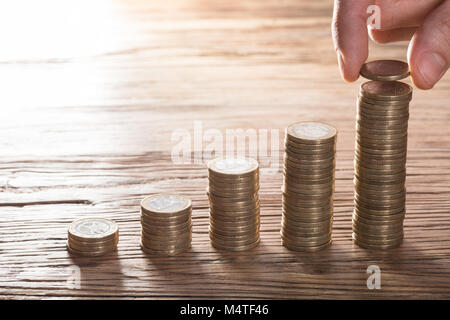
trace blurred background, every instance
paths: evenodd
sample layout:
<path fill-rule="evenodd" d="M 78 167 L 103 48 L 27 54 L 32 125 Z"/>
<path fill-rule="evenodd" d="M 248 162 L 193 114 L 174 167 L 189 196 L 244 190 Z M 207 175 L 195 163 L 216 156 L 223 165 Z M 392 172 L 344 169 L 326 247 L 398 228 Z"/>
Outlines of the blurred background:
<path fill-rule="evenodd" d="M 65 155 L 126 152 L 136 153 L 155 150 L 171 150 L 170 134 L 174 128 L 192 129 L 194 120 L 203 120 L 207 128 L 283 128 L 293 120 L 324 120 L 343 128 L 340 138 L 351 141 L 354 116 L 354 108 L 358 84 L 346 84 L 340 79 L 330 33 L 332 1 L 269 0 L 264 2 L 251 0 L 190 0 L 144 1 L 135 0 L 61 1 L 46 0 L 38 1 L 18 1 L 1 3 L 0 18 L 0 37 L 2 41 L 0 56 L 1 149 L 3 155 Z M 380 47 L 372 44 L 371 57 L 406 58 L 406 43 Z M 324 101 L 337 112 L 331 113 L 322 107 Z M 420 101 L 422 94 L 417 91 L 414 102 Z M 442 97 L 448 100 L 448 92 Z"/>

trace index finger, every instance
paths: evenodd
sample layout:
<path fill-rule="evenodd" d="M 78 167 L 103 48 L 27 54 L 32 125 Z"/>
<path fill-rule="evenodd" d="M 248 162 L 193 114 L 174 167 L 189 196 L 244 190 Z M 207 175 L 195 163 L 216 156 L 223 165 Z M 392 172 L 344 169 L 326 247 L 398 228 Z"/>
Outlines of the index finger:
<path fill-rule="evenodd" d="M 338 61 L 341 73 L 344 80 L 352 82 L 358 79 L 361 66 L 368 59 L 368 51 L 367 10 L 373 1 L 369 0 L 335 0 L 332 27 L 332 33 L 334 45 L 338 57 Z"/>

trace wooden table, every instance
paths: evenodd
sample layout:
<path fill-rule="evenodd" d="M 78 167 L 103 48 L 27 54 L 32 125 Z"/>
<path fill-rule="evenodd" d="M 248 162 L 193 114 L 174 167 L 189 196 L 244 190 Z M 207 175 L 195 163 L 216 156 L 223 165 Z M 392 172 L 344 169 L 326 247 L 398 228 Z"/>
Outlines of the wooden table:
<path fill-rule="evenodd" d="M 36 2 L 24 13 L 20 7 L 1 10 L 2 48 L 0 55 L 1 110 L 0 143 L 0 298 L 356 298 L 371 299 L 450 298 L 450 78 L 448 73 L 432 91 L 415 90 L 411 108 L 407 178 L 407 213 L 404 244 L 400 248 L 384 252 L 371 252 L 355 246 L 351 239 L 352 189 L 355 105 L 360 80 L 353 84 L 344 83 L 339 76 L 330 34 L 331 1 L 220 0 L 140 1 L 136 0 L 64 4 Z M 280 135 L 271 151 L 273 171 L 263 169 L 261 179 L 262 218 L 260 247 L 248 252 L 230 253 L 217 251 L 209 244 L 206 159 L 197 151 L 198 160 L 185 164 L 172 163 L 171 152 L 177 143 L 171 139 L 175 129 L 186 130 L 194 140 L 194 123 L 202 125 L 203 135 L 209 129 L 217 129 L 224 137 L 227 129 L 272 129 Z M 290 252 L 280 245 L 282 141 L 285 127 L 294 121 L 315 120 L 331 123 L 339 129 L 337 157 L 333 247 L 315 254 Z M 140 249 L 139 201 L 145 196 L 160 192 L 177 192 L 193 199 L 193 245 L 191 251 L 169 258 L 147 256 Z M 117 253 L 101 258 L 73 258 L 66 251 L 66 228 L 73 219 L 90 216 L 107 217 L 119 222 L 120 240 Z M 383 57 L 404 59 L 407 46 L 402 43 L 386 46 L 371 45 L 371 58 Z M 381 290 L 368 290 L 366 267 L 377 264 L 381 269 Z M 23 20 L 13 18 L 20 13 Z"/>

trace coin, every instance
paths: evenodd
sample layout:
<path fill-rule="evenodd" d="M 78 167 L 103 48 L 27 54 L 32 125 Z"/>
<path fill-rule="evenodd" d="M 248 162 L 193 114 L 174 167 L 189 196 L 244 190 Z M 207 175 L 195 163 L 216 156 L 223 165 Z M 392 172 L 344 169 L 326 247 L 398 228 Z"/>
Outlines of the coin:
<path fill-rule="evenodd" d="M 306 237 L 320 235 L 324 233 L 331 233 L 332 229 L 332 224 L 330 223 L 323 224 L 316 226 L 306 225 L 302 226 L 294 225 L 290 224 L 290 222 L 286 220 L 282 220 L 283 232 L 284 234 L 289 235 L 294 237 L 299 236 L 308 236 Z"/>
<path fill-rule="evenodd" d="M 359 143 L 360 144 L 364 145 L 365 142 L 369 145 L 385 144 L 392 145 L 400 145 L 401 143 L 405 143 L 407 142 L 407 138 L 406 134 L 398 135 L 375 135 L 362 132 L 358 132 L 356 135 L 356 139 Z"/>
<path fill-rule="evenodd" d="M 254 174 L 258 169 L 258 164 L 256 160 L 249 158 L 221 158 L 212 160 L 208 163 L 208 167 L 209 173 L 217 176 L 218 177 L 230 178 L 239 177 L 245 177 Z"/>
<path fill-rule="evenodd" d="M 69 237 L 68 240 L 68 244 L 75 249 L 83 250 L 84 249 L 89 250 L 90 248 L 105 247 L 112 247 L 117 246 L 118 240 L 119 240 L 117 236 L 117 238 L 105 241 L 98 242 L 94 242 L 90 241 L 91 242 L 80 241 Z"/>
<path fill-rule="evenodd" d="M 399 212 L 401 213 L 388 216 L 390 215 L 379 215 L 363 214 L 360 212 L 356 213 L 355 210 L 352 216 L 354 221 L 354 222 L 359 221 L 369 225 L 380 225 L 382 226 L 386 224 L 386 225 L 395 224 L 402 224 L 403 222 L 404 216 L 404 212 Z"/>
<path fill-rule="evenodd" d="M 285 149 L 287 149 L 291 151 L 291 152 L 295 154 L 314 155 L 318 155 L 323 154 L 328 152 L 333 153 L 337 152 L 336 151 L 335 146 L 334 144 L 317 147 L 316 146 L 312 147 L 310 146 L 312 145 L 303 144 L 305 145 L 296 144 L 292 142 L 286 142 L 285 145 Z"/>
<path fill-rule="evenodd" d="M 240 251 L 239 248 L 241 248 L 241 250 L 247 250 L 249 245 L 250 246 L 256 242 L 259 241 L 260 237 L 259 236 L 259 232 L 254 235 L 249 236 L 240 238 L 237 238 L 238 240 L 231 238 L 226 238 L 222 237 L 215 233 L 210 232 L 209 237 L 213 246 L 218 245 L 222 247 L 222 248 L 235 249 L 230 251 Z"/>
<path fill-rule="evenodd" d="M 404 117 L 409 116 L 409 103 L 407 103 L 400 108 L 394 108 L 390 106 L 382 106 L 369 104 L 362 101 L 359 101 L 357 105 L 357 112 L 360 113 L 360 112 L 367 116 L 372 116 L 379 117 L 383 116 L 394 117 Z"/>
<path fill-rule="evenodd" d="M 259 227 L 260 229 L 259 223 L 257 222 L 252 225 L 246 224 L 238 225 L 240 224 L 226 224 L 228 225 L 221 224 L 215 221 L 210 223 L 210 230 L 212 230 L 212 232 L 217 232 L 217 233 L 225 236 L 230 234 L 231 231 L 234 237 L 235 236 L 248 236 L 249 233 L 255 232 L 253 233 L 259 232 Z"/>
<path fill-rule="evenodd" d="M 190 248 L 190 246 L 182 247 L 178 249 L 160 250 L 150 248 L 146 247 L 143 243 L 141 243 L 141 247 L 144 252 L 150 254 L 158 255 L 163 256 L 173 256 L 182 253 Z"/>
<path fill-rule="evenodd" d="M 182 252 L 191 247 L 192 233 L 192 203 L 190 199 L 184 196 L 175 194 L 156 194 L 144 198 L 141 202 L 141 225 L 142 229 L 141 236 L 141 247 L 144 252 L 162 255 L 174 255 Z"/>
<path fill-rule="evenodd" d="M 330 143 L 336 139 L 337 132 L 335 128 L 327 124 L 318 122 L 300 122 L 290 125 L 287 129 L 287 134 L 289 138 L 296 142 L 304 144 L 319 144 Z"/>
<path fill-rule="evenodd" d="M 82 251 L 72 248 L 68 242 L 67 245 L 67 249 L 70 254 L 73 255 L 77 256 L 94 257 L 102 256 L 112 252 L 116 250 L 116 248 L 106 250 L 94 251 Z"/>
<path fill-rule="evenodd" d="M 352 237 L 354 240 L 355 244 L 363 248 L 375 250 L 386 250 L 395 248 L 401 245 L 403 238 L 401 238 L 392 242 L 382 243 L 375 243 L 373 242 L 371 243 L 364 240 L 359 236 L 353 232 Z"/>
<path fill-rule="evenodd" d="M 67 246 L 69 253 L 82 256 L 100 256 L 115 250 L 119 239 L 119 230 L 117 225 L 114 221 L 102 218 L 82 218 L 71 223 L 68 228 L 68 233 Z"/>
<path fill-rule="evenodd" d="M 316 246 L 299 246 L 291 244 L 289 241 L 282 240 L 282 245 L 288 249 L 293 251 L 297 251 L 302 252 L 300 251 L 309 252 L 314 252 L 322 250 L 328 248 L 332 243 L 331 239 L 329 242 L 328 242 L 322 245 Z"/>
<path fill-rule="evenodd" d="M 191 238 L 189 239 L 166 239 L 162 240 L 158 239 L 154 239 L 153 237 L 148 237 L 144 236 L 142 239 L 142 243 L 144 243 L 148 248 L 152 248 L 160 250 L 171 250 L 175 248 L 189 247 L 190 245 Z"/>
<path fill-rule="evenodd" d="M 326 172 L 332 174 L 335 167 L 335 159 L 319 162 L 321 161 L 307 161 L 293 160 L 285 155 L 284 158 L 284 167 L 289 168 L 292 172 L 292 170 L 297 171 L 304 173 L 308 171 L 311 173 L 317 173 L 315 174 Z"/>
<path fill-rule="evenodd" d="M 306 182 L 302 180 L 302 183 L 292 182 L 291 180 L 285 179 L 284 184 L 282 188 L 286 192 L 294 192 L 298 193 L 307 194 L 312 197 L 317 196 L 323 197 L 323 193 L 327 194 L 333 191 L 334 186 L 334 182 L 333 180 L 323 183 L 319 183 L 314 181 L 310 181 Z"/>
<path fill-rule="evenodd" d="M 75 239 L 82 241 L 102 241 L 116 237 L 118 230 L 118 226 L 114 221 L 106 219 L 100 218 L 83 218 L 73 221 L 69 226 L 68 231 L 69 235 Z"/>
<path fill-rule="evenodd" d="M 171 237 L 175 238 L 189 235 L 192 231 L 192 226 L 187 227 L 183 229 L 178 229 L 158 228 L 150 228 L 146 225 L 142 225 L 143 231 L 144 232 L 152 237 L 158 237 L 156 236 L 165 237 Z"/>
<path fill-rule="evenodd" d="M 366 96 L 364 96 L 360 93 L 358 97 L 358 102 L 361 103 L 365 103 L 373 109 L 384 110 L 388 109 L 391 110 L 402 109 L 406 107 L 409 107 L 409 103 L 412 97 L 413 96 L 408 96 L 408 97 L 401 100 L 378 100 L 375 98 L 369 98 Z"/>
<path fill-rule="evenodd" d="M 383 136 L 385 137 L 403 135 L 407 134 L 407 123 L 405 126 L 398 128 L 390 129 L 381 127 L 379 128 L 370 128 L 366 126 L 364 122 L 361 125 L 361 122 L 357 122 L 356 125 L 357 134 L 361 135 L 363 134 L 370 135 Z"/>
<path fill-rule="evenodd" d="M 355 149 L 355 160 L 365 161 L 386 161 L 386 163 L 391 163 L 391 164 L 396 161 L 405 163 L 406 162 L 407 150 L 402 150 L 398 153 L 390 154 L 376 153 L 370 152 L 366 152 L 359 150 L 359 146 L 357 145 Z"/>
<path fill-rule="evenodd" d="M 260 239 L 258 238 L 257 240 L 252 243 L 243 245 L 234 245 L 236 244 L 231 245 L 227 245 L 220 242 L 214 241 L 216 240 L 211 239 L 211 243 L 213 247 L 220 250 L 231 251 L 246 251 L 254 248 L 259 245 Z"/>
<path fill-rule="evenodd" d="M 180 215 L 184 214 L 190 210 L 191 205 L 191 201 L 187 198 L 179 195 L 173 194 L 157 194 L 144 198 L 141 202 L 141 210 L 147 213 L 156 217 L 159 216 L 165 216 L 169 215 L 171 216 Z"/>
<path fill-rule="evenodd" d="M 319 206 L 315 205 L 311 207 L 306 206 L 302 206 L 301 207 L 302 203 L 297 201 L 298 205 L 289 203 L 286 199 L 282 199 L 282 208 L 294 213 L 298 212 L 300 213 L 304 213 L 311 216 L 319 214 L 323 214 L 327 213 L 328 214 L 333 208 L 332 199 L 328 202 L 323 204 L 323 206 Z M 322 202 L 318 202 L 318 204 L 322 204 Z"/>
<path fill-rule="evenodd" d="M 393 220 L 375 220 L 367 219 L 358 215 L 357 216 L 354 212 L 353 216 L 353 220 L 352 225 L 361 230 L 372 230 L 375 232 L 380 232 L 380 234 L 387 234 L 391 232 L 403 232 L 403 219 Z M 377 235 L 376 233 L 372 236 L 376 237 Z"/>
<path fill-rule="evenodd" d="M 405 78 L 409 76 L 409 65 L 403 61 L 393 60 L 378 60 L 374 61 L 368 62 L 362 65 L 360 72 L 361 76 L 371 80 L 384 81 L 391 81 L 400 80 Z"/>
<path fill-rule="evenodd" d="M 81 246 L 72 242 L 69 244 L 68 242 L 68 246 L 72 249 L 80 252 L 81 253 L 87 253 L 96 252 L 100 253 L 101 252 L 105 253 L 113 251 L 116 249 L 117 243 L 114 243 L 110 245 L 104 246 L 100 246 L 94 245 L 96 246 L 91 245 L 87 246 Z"/>
<path fill-rule="evenodd" d="M 360 88 L 360 94 L 364 97 L 375 100 L 383 100 L 394 101 L 407 100 L 411 99 L 412 93 L 412 88 L 407 84 L 402 82 L 394 81 L 369 81 L 362 84 Z"/>
<path fill-rule="evenodd" d="M 250 183 L 218 183 L 218 182 L 214 180 L 210 180 L 209 183 L 208 189 L 212 192 L 216 191 L 217 194 L 225 193 L 229 193 L 234 191 L 241 192 L 252 193 L 256 193 L 259 189 L 259 185 L 257 181 Z"/>
<path fill-rule="evenodd" d="M 331 239 L 331 233 L 326 233 L 322 235 L 318 236 L 306 236 L 302 237 L 296 236 L 292 236 L 288 234 L 286 234 L 285 230 L 281 230 L 280 233 L 281 237 L 283 241 L 295 246 L 299 246 L 303 247 L 308 246 L 314 247 L 322 245 L 329 242 Z"/>

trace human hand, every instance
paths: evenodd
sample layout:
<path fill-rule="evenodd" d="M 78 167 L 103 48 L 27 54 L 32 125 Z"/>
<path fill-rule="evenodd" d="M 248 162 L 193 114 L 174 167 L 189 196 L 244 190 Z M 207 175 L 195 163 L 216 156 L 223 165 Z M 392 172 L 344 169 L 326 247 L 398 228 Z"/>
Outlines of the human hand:
<path fill-rule="evenodd" d="M 368 59 L 368 34 L 376 43 L 387 43 L 397 41 L 410 40 L 407 56 L 413 82 L 419 89 L 431 89 L 445 73 L 449 67 L 450 61 L 450 0 L 335 0 L 332 28 L 333 39 L 338 58 L 338 62 L 343 79 L 351 82 L 358 79 L 361 66 Z M 367 18 L 371 15 L 367 13 L 367 7 L 373 4 L 379 6 L 381 14 L 380 21 L 380 29 L 367 28 Z"/>

